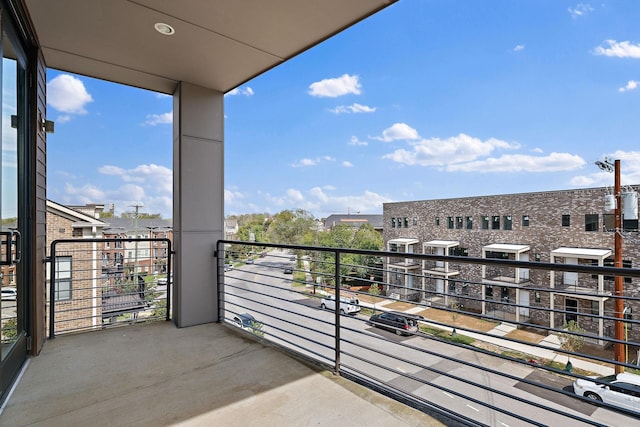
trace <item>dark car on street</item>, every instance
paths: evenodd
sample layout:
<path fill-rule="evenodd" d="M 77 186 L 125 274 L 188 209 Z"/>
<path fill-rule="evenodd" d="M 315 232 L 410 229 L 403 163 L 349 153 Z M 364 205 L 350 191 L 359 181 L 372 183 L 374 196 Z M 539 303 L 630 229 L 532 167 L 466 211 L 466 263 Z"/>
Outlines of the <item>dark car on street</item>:
<path fill-rule="evenodd" d="M 399 312 L 390 311 L 372 315 L 369 320 L 369 324 L 373 325 L 373 326 L 392 331 L 399 335 L 410 335 L 418 331 L 418 320 L 425 320 L 422 316 Z"/>

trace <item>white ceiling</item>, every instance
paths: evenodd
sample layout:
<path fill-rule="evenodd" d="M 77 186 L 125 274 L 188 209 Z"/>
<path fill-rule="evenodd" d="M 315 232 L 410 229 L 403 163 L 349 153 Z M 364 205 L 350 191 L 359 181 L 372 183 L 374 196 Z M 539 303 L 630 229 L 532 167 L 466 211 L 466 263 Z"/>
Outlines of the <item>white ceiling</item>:
<path fill-rule="evenodd" d="M 397 0 L 54 0 L 25 0 L 48 67 L 65 71 L 170 94 L 174 92 L 178 81 L 182 81 L 225 92 L 302 52 L 392 3 Z M 175 29 L 175 35 L 169 36 L 160 34 L 153 27 L 158 22 L 169 24 Z"/>

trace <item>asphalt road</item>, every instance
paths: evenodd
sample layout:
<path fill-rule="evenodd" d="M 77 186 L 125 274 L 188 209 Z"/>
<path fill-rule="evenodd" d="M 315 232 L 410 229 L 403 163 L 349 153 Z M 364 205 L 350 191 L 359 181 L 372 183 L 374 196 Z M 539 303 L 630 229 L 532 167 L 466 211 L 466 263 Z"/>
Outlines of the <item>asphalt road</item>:
<path fill-rule="evenodd" d="M 571 391 L 571 380 L 545 371 L 518 364 L 435 340 L 423 335 L 400 337 L 391 332 L 372 327 L 366 323 L 367 316 L 338 316 L 341 324 L 339 357 L 341 370 L 357 374 L 364 374 L 377 381 L 485 425 L 508 426 L 531 425 L 520 417 L 533 420 L 540 425 L 590 425 L 563 415 L 568 413 L 603 425 L 616 426 L 632 425 L 638 421 L 626 416 L 588 403 L 566 394 L 534 386 L 527 382 L 544 384 L 559 390 Z M 320 299 L 301 294 L 303 289 L 292 287 L 292 276 L 283 274 L 284 268 L 294 266 L 287 253 L 272 253 L 267 257 L 257 259 L 254 264 L 240 267 L 226 273 L 226 309 L 240 313 L 249 311 L 264 324 L 265 338 L 325 363 L 334 364 L 336 357 L 334 333 L 336 316 L 333 311 L 319 309 Z"/>

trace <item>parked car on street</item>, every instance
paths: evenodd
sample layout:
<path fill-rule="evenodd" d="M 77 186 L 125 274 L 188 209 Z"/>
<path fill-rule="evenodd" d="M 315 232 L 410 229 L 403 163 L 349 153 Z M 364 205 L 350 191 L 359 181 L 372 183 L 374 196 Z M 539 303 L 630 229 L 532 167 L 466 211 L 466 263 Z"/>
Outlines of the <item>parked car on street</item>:
<path fill-rule="evenodd" d="M 343 314 L 354 314 L 360 311 L 360 304 L 358 299 L 354 297 L 340 297 L 340 312 Z M 335 310 L 335 295 L 329 295 L 322 299 L 320 307 L 323 309 Z"/>
<path fill-rule="evenodd" d="M 231 271 L 233 269 L 233 265 L 228 263 L 225 263 L 224 265 L 224 269 L 225 273 L 227 271 Z"/>
<path fill-rule="evenodd" d="M 293 270 L 290 268 L 285 268 L 284 270 L 284 274 L 293 274 Z"/>
<path fill-rule="evenodd" d="M 1 299 L 3 300 L 16 301 L 17 299 L 17 289 L 14 287 L 2 287 L 1 290 Z"/>
<path fill-rule="evenodd" d="M 253 326 L 256 320 L 251 314 L 248 313 L 238 314 L 238 315 L 234 316 L 233 321 L 235 325 L 241 328 L 249 331 L 253 331 Z"/>
<path fill-rule="evenodd" d="M 573 389 L 576 394 L 596 401 L 605 403 L 629 410 L 640 412 L 640 375 L 624 372 L 617 374 L 599 377 L 590 377 L 598 381 L 592 381 L 584 379 L 577 379 L 573 384 Z"/>
<path fill-rule="evenodd" d="M 394 332 L 399 335 L 410 335 L 418 331 L 418 320 L 424 320 L 424 317 L 416 315 L 400 312 L 392 312 L 384 312 L 372 315 L 369 320 L 369 323 L 374 326 Z"/>

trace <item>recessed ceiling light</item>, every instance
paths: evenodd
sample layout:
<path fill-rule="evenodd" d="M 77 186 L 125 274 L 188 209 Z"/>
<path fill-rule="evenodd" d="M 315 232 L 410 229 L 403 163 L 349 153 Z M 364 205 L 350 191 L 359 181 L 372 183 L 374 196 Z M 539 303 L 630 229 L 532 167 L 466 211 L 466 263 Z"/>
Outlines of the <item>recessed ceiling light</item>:
<path fill-rule="evenodd" d="M 171 26 L 169 24 L 163 23 L 154 23 L 154 28 L 160 33 L 164 35 L 171 35 L 175 34 L 175 29 Z"/>

